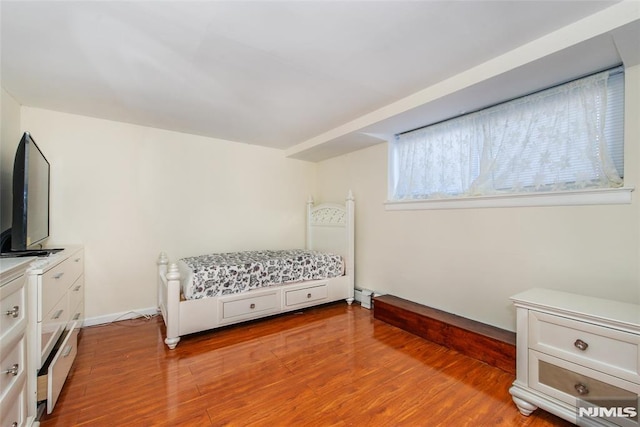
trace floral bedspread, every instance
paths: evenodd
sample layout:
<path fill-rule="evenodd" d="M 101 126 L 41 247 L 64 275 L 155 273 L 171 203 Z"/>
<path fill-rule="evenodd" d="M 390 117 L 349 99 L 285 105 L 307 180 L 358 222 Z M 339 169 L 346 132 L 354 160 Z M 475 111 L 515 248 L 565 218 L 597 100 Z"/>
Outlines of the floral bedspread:
<path fill-rule="evenodd" d="M 307 250 L 284 250 L 272 251 L 259 251 L 212 254 L 185 258 L 181 259 L 193 272 L 193 280 L 183 288 L 184 298 L 189 299 L 196 299 L 243 292 L 258 288 L 292 282 L 324 279 L 343 275 L 344 268 L 341 256 L 333 254 Z"/>

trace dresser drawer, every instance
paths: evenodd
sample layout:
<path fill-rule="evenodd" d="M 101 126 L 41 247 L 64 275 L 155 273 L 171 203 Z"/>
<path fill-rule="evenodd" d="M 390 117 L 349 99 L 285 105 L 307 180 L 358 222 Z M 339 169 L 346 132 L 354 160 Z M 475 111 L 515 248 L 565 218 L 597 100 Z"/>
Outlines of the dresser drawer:
<path fill-rule="evenodd" d="M 15 384 L 21 375 L 25 368 L 26 354 L 25 336 L 22 336 L 18 341 L 2 349 L 3 350 L 0 354 L 0 396 L 4 395 L 7 390 Z"/>
<path fill-rule="evenodd" d="M 41 313 L 48 313 L 51 309 L 52 305 L 59 300 L 78 279 L 82 275 L 83 269 L 83 252 L 79 251 L 64 261 L 45 272 L 42 276 L 41 288 L 42 290 L 42 297 L 41 301 L 42 307 Z"/>
<path fill-rule="evenodd" d="M 77 313 L 77 308 L 83 300 L 84 296 L 84 276 L 80 276 L 76 282 L 70 287 L 67 293 L 68 302 L 70 321 L 75 320 L 74 317 Z"/>
<path fill-rule="evenodd" d="M 50 414 L 53 410 L 61 391 L 65 381 L 77 354 L 77 341 L 79 329 L 74 327 L 67 334 L 55 354 L 49 365 L 43 368 L 43 372 L 38 376 L 37 385 L 37 401 L 47 400 L 47 413 Z"/>
<path fill-rule="evenodd" d="M 40 368 L 45 361 L 64 330 L 69 319 L 69 315 L 67 306 L 68 300 L 64 295 L 43 318 L 42 322 L 38 323 L 37 327 L 39 336 L 40 354 Z"/>
<path fill-rule="evenodd" d="M 22 331 L 26 328 L 26 315 L 25 304 L 26 300 L 25 287 L 25 277 L 19 277 L 0 287 L 0 339 L 11 339 L 23 333 Z"/>
<path fill-rule="evenodd" d="M 278 290 L 275 290 L 245 297 L 237 297 L 227 300 L 222 300 L 222 320 L 231 320 L 248 319 L 271 313 L 277 313 L 280 309 L 280 294 Z"/>
<path fill-rule="evenodd" d="M 640 385 L 628 382 L 572 363 L 530 350 L 529 355 L 530 387 L 564 402 L 572 406 L 579 407 L 578 399 L 595 405 L 607 407 L 627 407 L 632 406 L 637 409 Z M 635 427 L 639 426 L 637 417 L 632 419 L 616 417 L 616 423 Z"/>
<path fill-rule="evenodd" d="M 538 351 L 565 359 L 640 384 L 640 336 L 562 317 L 534 311 L 529 312 L 529 347 Z"/>
<path fill-rule="evenodd" d="M 21 426 L 26 425 L 27 417 L 27 400 L 26 375 L 20 375 L 18 381 L 8 394 L 4 395 L 0 400 L 0 426 L 4 427 Z"/>
<path fill-rule="evenodd" d="M 84 309 L 84 299 L 81 299 L 77 304 L 75 308 L 70 311 L 70 317 L 67 325 L 67 329 L 70 329 L 74 327 L 80 329 L 83 325 L 85 316 Z"/>
<path fill-rule="evenodd" d="M 65 261 L 66 267 L 69 272 L 72 282 L 76 280 L 83 274 L 84 268 L 84 253 L 82 249 L 72 255 Z"/>
<path fill-rule="evenodd" d="M 285 305 L 288 306 L 300 305 L 310 303 L 317 303 L 317 302 L 328 298 L 328 288 L 326 283 L 310 287 L 293 290 L 285 290 Z"/>

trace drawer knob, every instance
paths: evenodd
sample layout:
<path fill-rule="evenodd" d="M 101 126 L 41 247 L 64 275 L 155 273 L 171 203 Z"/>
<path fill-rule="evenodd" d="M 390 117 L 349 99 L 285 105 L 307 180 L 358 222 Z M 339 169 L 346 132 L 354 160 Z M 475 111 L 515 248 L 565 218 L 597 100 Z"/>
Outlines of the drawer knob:
<path fill-rule="evenodd" d="M 19 365 L 17 364 L 13 364 L 12 367 L 6 370 L 5 369 L 5 374 L 10 375 L 17 376 L 18 374 L 19 369 Z"/>
<path fill-rule="evenodd" d="M 588 348 L 588 344 L 580 339 L 578 339 L 574 342 L 574 346 L 579 349 L 579 350 L 584 351 Z"/>
<path fill-rule="evenodd" d="M 13 308 L 9 310 L 8 310 L 4 313 L 8 316 L 10 316 L 13 318 L 17 318 L 19 315 L 19 310 L 20 312 L 19 306 L 13 306 Z"/>
<path fill-rule="evenodd" d="M 312 296 L 312 294 L 310 293 L 309 294 L 308 292 L 307 297 L 309 300 Z"/>
<path fill-rule="evenodd" d="M 581 383 L 578 383 L 574 385 L 574 387 L 576 391 L 579 395 L 585 395 L 589 394 L 589 390 L 587 386 Z"/>
<path fill-rule="evenodd" d="M 11 427 L 18 427 L 18 423 L 19 422 L 15 421 L 11 424 Z"/>
<path fill-rule="evenodd" d="M 255 303 L 251 303 L 250 305 L 250 309 L 255 309 L 256 305 L 255 307 Z"/>
<path fill-rule="evenodd" d="M 54 276 L 53 275 L 53 279 L 57 280 L 61 278 L 64 274 L 64 272 L 60 272 L 62 273 L 59 273 Z"/>

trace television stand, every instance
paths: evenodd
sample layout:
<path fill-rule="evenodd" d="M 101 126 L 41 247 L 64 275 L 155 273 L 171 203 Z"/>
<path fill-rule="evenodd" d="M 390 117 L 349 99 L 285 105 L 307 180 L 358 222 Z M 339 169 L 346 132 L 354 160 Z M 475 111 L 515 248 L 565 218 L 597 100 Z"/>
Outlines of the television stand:
<path fill-rule="evenodd" d="M 0 254 L 0 258 L 26 257 L 46 257 L 52 254 L 54 254 L 63 250 L 62 248 L 55 248 L 53 249 L 46 249 L 26 250 L 22 250 L 6 252 Z"/>

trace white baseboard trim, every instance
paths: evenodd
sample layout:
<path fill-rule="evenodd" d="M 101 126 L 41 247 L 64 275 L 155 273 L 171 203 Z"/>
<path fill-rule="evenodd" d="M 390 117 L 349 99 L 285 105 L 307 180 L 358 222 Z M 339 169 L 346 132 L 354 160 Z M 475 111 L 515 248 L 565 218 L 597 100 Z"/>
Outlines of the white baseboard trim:
<path fill-rule="evenodd" d="M 107 324 L 117 321 L 126 320 L 147 316 L 153 316 L 159 314 L 159 311 L 157 307 L 153 307 L 149 308 L 139 309 L 116 313 L 89 318 L 85 318 L 83 326 L 85 327 L 92 326 Z"/>

